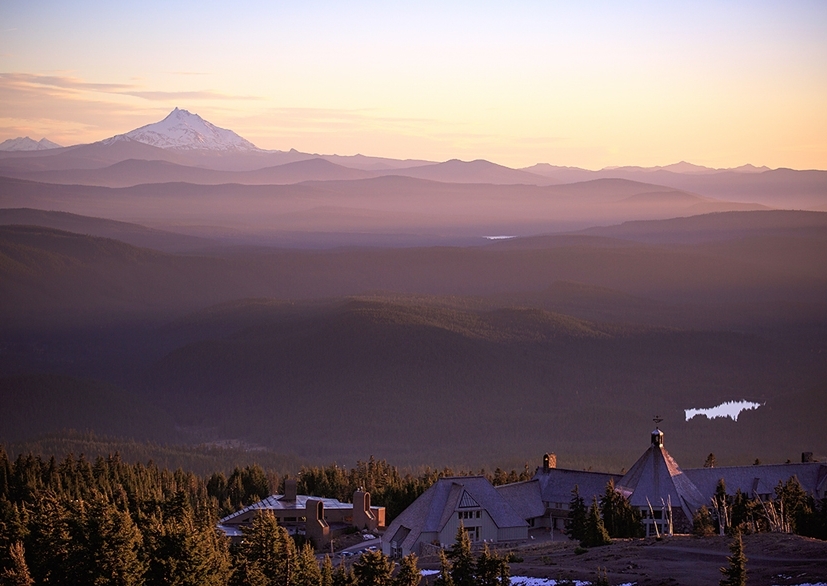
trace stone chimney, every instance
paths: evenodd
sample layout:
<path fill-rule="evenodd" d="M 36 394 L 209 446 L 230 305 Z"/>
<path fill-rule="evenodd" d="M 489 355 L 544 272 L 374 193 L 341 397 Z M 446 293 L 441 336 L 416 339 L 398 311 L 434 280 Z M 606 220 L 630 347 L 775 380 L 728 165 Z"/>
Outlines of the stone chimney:
<path fill-rule="evenodd" d="M 325 519 L 323 501 L 315 499 L 308 499 L 306 503 L 305 512 L 306 525 L 305 529 L 307 538 L 311 540 L 315 547 L 319 549 L 330 543 L 330 529 L 328 524 Z"/>
<path fill-rule="evenodd" d="M 353 499 L 353 525 L 359 529 L 366 529 L 374 532 L 378 526 L 378 519 L 371 509 L 371 501 L 369 493 L 360 488 L 354 492 Z"/>
<path fill-rule="evenodd" d="M 288 478 L 285 480 L 285 484 L 284 495 L 282 500 L 289 501 L 295 501 L 297 496 L 297 480 Z"/>
<path fill-rule="evenodd" d="M 804 463 L 811 463 L 815 461 L 814 457 L 813 452 L 802 452 L 801 457 L 801 462 Z"/>
<path fill-rule="evenodd" d="M 556 467 L 556 454 L 552 453 L 546 453 L 543 457 L 543 472 L 547 473 L 551 469 Z"/>

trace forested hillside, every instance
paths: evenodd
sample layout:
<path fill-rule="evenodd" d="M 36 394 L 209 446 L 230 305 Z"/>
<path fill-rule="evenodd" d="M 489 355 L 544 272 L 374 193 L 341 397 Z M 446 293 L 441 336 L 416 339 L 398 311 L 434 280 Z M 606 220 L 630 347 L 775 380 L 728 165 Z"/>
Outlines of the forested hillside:
<path fill-rule="evenodd" d="M 699 466 L 711 451 L 724 463 L 796 460 L 804 450 L 827 455 L 817 420 L 827 415 L 822 398 L 827 365 L 827 238 L 823 214 L 808 212 L 735 212 L 659 222 L 634 223 L 583 234 L 537 236 L 466 247 L 298 249 L 220 248 L 195 254 L 173 254 L 109 239 L 42 227 L 11 225 L 0 228 L 1 405 L 24 416 L 2 422 L 0 439 L 16 443 L 69 429 L 163 444 L 227 446 L 262 450 L 315 465 L 351 461 L 369 453 L 406 465 L 534 468 L 544 452 L 555 451 L 562 466 L 618 471 L 631 465 L 645 446 L 653 415 L 664 416 L 669 449 L 684 466 Z M 711 407 L 730 400 L 749 400 L 763 405 L 737 420 L 685 420 L 684 409 Z"/>

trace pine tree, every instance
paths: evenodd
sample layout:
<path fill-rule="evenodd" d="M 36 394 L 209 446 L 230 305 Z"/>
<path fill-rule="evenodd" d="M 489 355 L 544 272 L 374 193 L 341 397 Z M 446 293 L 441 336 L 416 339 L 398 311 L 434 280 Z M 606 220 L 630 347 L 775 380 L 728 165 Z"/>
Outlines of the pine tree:
<path fill-rule="evenodd" d="M 320 582 L 321 586 L 333 586 L 333 580 L 334 570 L 331 559 L 328 555 L 325 554 L 321 569 L 321 575 Z"/>
<path fill-rule="evenodd" d="M 696 512 L 693 518 L 693 534 L 699 537 L 705 537 L 713 535 L 715 532 L 715 526 L 711 515 L 706 506 L 701 506 Z"/>
<path fill-rule="evenodd" d="M 307 543 L 298 551 L 294 573 L 292 577 L 291 582 L 297 586 L 321 586 L 322 573 L 316 560 L 314 551 L 311 545 Z"/>
<path fill-rule="evenodd" d="M 470 538 L 461 521 L 455 537 L 455 542 L 447 552 L 447 556 L 451 563 L 451 576 L 455 586 L 475 586 L 475 574 L 474 576 L 475 565 L 474 558 L 471 549 L 471 543 Z"/>
<path fill-rule="evenodd" d="M 344 559 L 342 559 L 341 563 L 334 573 L 333 576 L 333 586 L 356 586 L 357 581 L 352 569 L 345 566 Z"/>
<path fill-rule="evenodd" d="M 52 494 L 44 494 L 34 503 L 30 521 L 28 525 L 29 531 L 25 541 L 25 548 L 29 555 L 31 573 L 35 583 L 66 584 L 68 576 L 77 575 L 78 545 L 75 539 L 77 532 L 74 528 L 79 524 L 75 519 L 77 512 L 71 513 L 62 501 Z"/>
<path fill-rule="evenodd" d="M 581 540 L 585 537 L 587 510 L 584 499 L 579 495 L 579 488 L 576 484 L 572 492 L 572 497 L 569 506 L 570 513 L 567 528 L 567 533 L 572 539 Z"/>
<path fill-rule="evenodd" d="M 610 537 L 619 538 L 643 537 L 644 530 L 641 524 L 642 517 L 639 511 L 632 506 L 626 498 L 615 489 L 614 480 L 610 480 L 606 486 L 604 494 L 600 501 L 600 506 L 604 524 Z"/>
<path fill-rule="evenodd" d="M 815 501 L 803 489 L 797 478 L 793 476 L 784 483 L 780 482 L 775 490 L 776 498 L 781 501 L 783 511 L 787 521 L 790 531 L 802 535 L 813 536 L 816 531 Z"/>
<path fill-rule="evenodd" d="M 270 585 L 275 586 L 284 586 L 291 583 L 297 555 L 294 541 L 283 527 L 279 526 L 275 517 L 271 511 L 262 510 L 254 519 L 249 528 L 243 528 L 244 540 L 238 553 L 253 567 L 247 573 L 254 573 L 256 569 L 266 576 Z"/>
<path fill-rule="evenodd" d="M 29 572 L 28 565 L 26 564 L 23 545 L 21 542 L 15 542 L 9 549 L 9 557 L 11 565 L 0 573 L 0 583 L 4 586 L 34 586 L 34 581 Z"/>
<path fill-rule="evenodd" d="M 476 583 L 480 586 L 497 586 L 499 583 L 501 568 L 504 561 L 498 554 L 491 552 L 487 544 L 485 544 L 483 551 L 478 558 L 476 564 Z"/>
<path fill-rule="evenodd" d="M 451 564 L 443 550 L 439 550 L 440 568 L 440 573 L 434 582 L 434 586 L 455 586 L 452 576 L 452 569 Z"/>
<path fill-rule="evenodd" d="M 229 582 L 229 586 L 269 586 L 269 581 L 258 565 L 251 562 L 242 556 L 238 557 Z"/>
<path fill-rule="evenodd" d="M 586 522 L 585 533 L 584 537 L 579 544 L 583 547 L 593 547 L 611 544 L 611 540 L 601 518 L 599 508 L 596 497 L 595 497 L 589 510 Z"/>
<path fill-rule="evenodd" d="M 704 468 L 714 468 L 716 465 L 716 458 L 714 454 L 710 453 L 707 457 L 703 465 Z"/>
<path fill-rule="evenodd" d="M 353 572 L 358 582 L 359 586 L 391 586 L 393 582 L 392 577 L 392 571 L 393 567 L 388 557 L 378 550 L 364 553 L 353 565 Z"/>
<path fill-rule="evenodd" d="M 146 552 L 149 564 L 146 576 L 148 582 L 177 586 L 221 586 L 226 584 L 230 576 L 230 562 L 228 544 L 225 536 L 218 534 L 213 518 L 203 513 L 197 515 L 186 499 L 182 499 L 180 494 L 174 494 L 162 504 L 161 510 L 154 513 L 143 532 Z"/>
<path fill-rule="evenodd" d="M 393 581 L 393 586 L 418 586 L 421 580 L 421 575 L 417 564 L 418 560 L 417 556 L 413 553 L 403 557 L 400 562 L 400 567 Z"/>
<path fill-rule="evenodd" d="M 719 583 L 720 586 L 745 586 L 747 573 L 746 566 L 747 559 L 743 551 L 743 545 L 740 532 L 736 532 L 735 536 L 729 546 L 731 554 L 727 559 L 729 563 L 728 567 L 719 569 L 724 576 Z"/>
<path fill-rule="evenodd" d="M 89 512 L 84 533 L 87 538 L 86 547 L 89 565 L 89 583 L 96 585 L 119 586 L 133 586 L 143 583 L 143 575 L 146 569 L 144 562 L 141 558 L 142 536 L 127 512 L 120 511 L 113 505 L 107 502 L 101 494 L 89 506 Z"/>

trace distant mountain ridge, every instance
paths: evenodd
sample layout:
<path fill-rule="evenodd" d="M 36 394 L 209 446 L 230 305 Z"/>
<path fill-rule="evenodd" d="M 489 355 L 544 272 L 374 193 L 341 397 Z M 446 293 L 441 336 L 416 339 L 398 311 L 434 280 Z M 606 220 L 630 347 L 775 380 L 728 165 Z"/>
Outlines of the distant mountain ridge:
<path fill-rule="evenodd" d="M 442 183 L 478 186 L 481 190 L 493 186 L 547 186 L 580 183 L 604 179 L 622 179 L 661 186 L 693 195 L 727 202 L 725 209 L 736 209 L 731 204 L 743 206 L 827 211 L 827 171 L 779 169 L 746 165 L 728 169 L 717 169 L 681 161 L 670 165 L 650 167 L 607 167 L 598 171 L 540 163 L 520 170 L 481 159 L 466 161 L 456 159 L 440 162 L 395 159 L 357 155 L 348 156 L 261 149 L 231 130 L 221 128 L 186 110 L 176 108 L 162 120 L 92 144 L 41 150 L 19 150 L 41 144 L 28 139 L 14 139 L 16 146 L 6 140 L 6 150 L 0 148 L 0 176 L 50 183 L 119 187 L 175 182 L 197 185 L 287 185 L 313 181 L 363 180 L 385 176 L 405 177 Z M 637 219 L 663 218 L 664 204 L 677 205 L 677 194 L 672 193 L 667 203 L 665 197 L 639 196 L 625 203 L 627 209 L 634 204 L 646 213 Z M 696 209 L 680 209 L 680 215 L 722 210 L 717 202 L 698 201 Z M 419 186 L 427 192 L 437 187 L 423 184 Z M 691 198 L 682 196 L 688 205 Z M 626 214 L 621 220 L 633 219 Z"/>
<path fill-rule="evenodd" d="M 0 143 L 0 151 L 36 151 L 47 150 L 57 148 L 62 148 L 60 145 L 49 140 L 44 137 L 40 141 L 36 141 L 27 136 L 12 139 L 8 139 Z"/>

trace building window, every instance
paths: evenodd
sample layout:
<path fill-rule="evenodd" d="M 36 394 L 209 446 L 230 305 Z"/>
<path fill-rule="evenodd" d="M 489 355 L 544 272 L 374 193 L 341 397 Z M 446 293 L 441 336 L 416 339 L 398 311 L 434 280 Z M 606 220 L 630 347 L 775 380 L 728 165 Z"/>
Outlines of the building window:
<path fill-rule="evenodd" d="M 477 510 L 479 511 L 476 511 L 476 518 L 480 518 L 481 514 L 481 511 Z"/>

